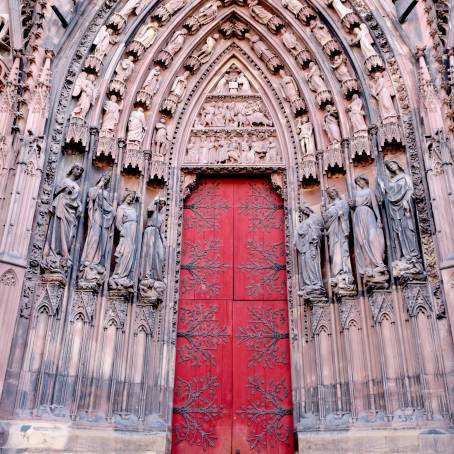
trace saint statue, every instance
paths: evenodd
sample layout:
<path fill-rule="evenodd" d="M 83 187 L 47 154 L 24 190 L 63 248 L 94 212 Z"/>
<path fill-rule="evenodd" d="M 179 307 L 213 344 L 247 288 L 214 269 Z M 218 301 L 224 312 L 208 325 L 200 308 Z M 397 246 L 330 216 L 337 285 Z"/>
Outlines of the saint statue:
<path fill-rule="evenodd" d="M 304 115 L 301 120 L 298 121 L 297 126 L 297 130 L 302 152 L 303 152 L 303 157 L 310 156 L 315 156 L 315 147 L 313 133 L 313 126 L 309 119 L 308 115 Z"/>
<path fill-rule="evenodd" d="M 383 73 L 377 72 L 373 74 L 374 81 L 371 85 L 371 93 L 377 101 L 380 113 L 380 116 L 383 123 L 395 122 L 397 118 L 397 114 L 392 98 L 392 91 L 391 82 L 388 76 L 384 77 Z"/>
<path fill-rule="evenodd" d="M 87 197 L 88 203 L 88 230 L 81 258 L 81 264 L 79 278 L 79 282 L 81 286 L 101 283 L 105 276 L 105 264 L 107 244 L 110 237 L 110 233 L 113 223 L 115 215 L 115 210 L 111 200 L 111 195 L 107 189 L 109 183 L 111 178 L 109 173 L 105 172 L 98 181 L 95 186 L 89 189 Z"/>
<path fill-rule="evenodd" d="M 127 191 L 124 196 L 121 204 L 118 208 L 116 215 L 115 222 L 116 227 L 120 233 L 120 240 L 114 254 L 115 262 L 115 269 L 109 281 L 109 285 L 111 289 L 126 289 L 132 287 L 133 283 L 131 279 L 131 273 L 134 267 L 135 255 L 135 247 L 138 218 L 137 210 L 135 206 L 136 198 L 136 192 Z"/>
<path fill-rule="evenodd" d="M 295 244 L 299 254 L 299 267 L 300 289 L 301 295 L 308 298 L 315 297 L 324 297 L 326 293 L 323 284 L 321 268 L 321 241 L 323 234 L 323 221 L 321 216 L 317 214 L 308 206 L 303 206 L 301 212 L 303 219 L 296 230 Z"/>
<path fill-rule="evenodd" d="M 340 143 L 342 138 L 338 122 L 338 113 L 336 108 L 332 105 L 327 105 L 326 109 L 326 113 L 324 115 L 324 128 L 328 136 L 330 145 L 336 144 Z"/>
<path fill-rule="evenodd" d="M 156 198 L 147 209 L 147 224 L 143 236 L 140 276 L 140 288 L 142 296 L 152 296 L 153 289 L 159 293 L 160 288 L 165 287 L 163 273 L 165 256 L 164 227 L 166 201 L 162 198 Z"/>
<path fill-rule="evenodd" d="M 152 22 L 143 25 L 140 29 L 135 36 L 134 41 L 140 42 L 146 49 L 152 45 L 157 35 L 158 31 L 158 27 L 156 23 Z"/>
<path fill-rule="evenodd" d="M 353 228 L 356 265 L 359 272 L 364 277 L 366 281 L 386 281 L 388 277 L 386 265 L 384 263 L 385 246 L 380 215 L 376 198 L 369 186 L 369 181 L 367 177 L 363 175 L 359 175 L 354 180 L 358 189 L 354 192 L 353 199 L 348 203 L 354 209 L 353 220 Z"/>
<path fill-rule="evenodd" d="M 361 23 L 360 27 L 354 28 L 353 32 L 355 35 L 355 39 L 350 43 L 353 45 L 359 44 L 363 55 L 366 60 L 370 57 L 374 56 L 378 56 L 373 46 L 374 42 L 366 25 Z"/>
<path fill-rule="evenodd" d="M 354 94 L 352 98 L 352 102 L 346 109 L 349 115 L 354 135 L 355 134 L 361 132 L 367 132 L 368 128 L 365 121 L 365 114 L 363 108 L 363 102 L 359 95 Z"/>
<path fill-rule="evenodd" d="M 94 84 L 95 76 L 92 74 L 88 74 L 85 72 L 81 72 L 76 81 L 74 89 L 72 96 L 78 98 L 77 104 L 73 110 L 71 116 L 85 119 L 88 112 L 96 97 L 96 89 Z"/>
<path fill-rule="evenodd" d="M 400 164 L 394 160 L 385 161 L 385 166 L 388 173 L 388 177 L 386 183 L 380 182 L 381 189 L 385 196 L 389 211 L 389 218 L 392 230 L 397 259 L 393 264 L 394 273 L 398 276 L 406 272 L 414 273 L 421 272 L 421 262 L 417 238 L 417 234 L 415 222 L 415 215 L 412 201 L 413 197 L 413 185 L 410 177 L 404 171 Z"/>
<path fill-rule="evenodd" d="M 337 189 L 331 187 L 326 190 L 327 198 L 327 202 L 322 209 L 322 214 L 328 236 L 329 250 L 332 277 L 330 281 L 332 287 L 336 290 L 354 290 L 354 280 L 352 275 L 352 271 L 349 248 L 350 223 L 349 220 L 349 206 L 347 202 L 341 198 Z"/>
<path fill-rule="evenodd" d="M 104 24 L 100 29 L 93 43 L 95 47 L 94 55 L 100 60 L 102 60 L 106 54 L 109 48 L 112 30 L 107 27 Z"/>
<path fill-rule="evenodd" d="M 117 103 L 117 96 L 111 94 L 110 99 L 105 101 L 104 106 L 104 114 L 102 119 L 101 130 L 108 131 L 115 131 L 119 120 L 120 115 L 120 111 L 122 106 Z"/>
<path fill-rule="evenodd" d="M 142 107 L 138 107 L 137 109 L 132 111 L 128 123 L 128 127 L 127 138 L 128 142 L 136 142 L 141 143 L 144 137 L 146 128 L 146 121 L 144 113 L 144 109 Z"/>
<path fill-rule="evenodd" d="M 312 61 L 309 65 L 309 72 L 306 76 L 307 81 L 310 88 L 313 92 L 318 93 L 328 90 L 326 85 L 321 74 L 320 68 Z"/>
<path fill-rule="evenodd" d="M 72 262 L 71 257 L 71 253 L 72 243 L 76 228 L 77 220 L 81 213 L 81 205 L 80 188 L 77 182 L 81 177 L 84 171 L 83 167 L 78 164 L 74 164 L 70 169 L 65 179 L 56 186 L 51 207 L 49 208 L 50 216 L 50 221 L 43 253 L 42 267 L 47 270 L 53 272 L 66 272 Z"/>
<path fill-rule="evenodd" d="M 161 72 L 160 68 L 156 65 L 150 72 L 143 85 L 142 89 L 146 91 L 152 95 L 153 96 L 158 91 L 160 83 L 160 76 Z"/>
<path fill-rule="evenodd" d="M 122 81 L 122 82 L 126 82 L 126 81 L 132 73 L 134 68 L 133 58 L 134 57 L 130 56 L 127 58 L 122 59 L 116 67 L 114 79 Z"/>

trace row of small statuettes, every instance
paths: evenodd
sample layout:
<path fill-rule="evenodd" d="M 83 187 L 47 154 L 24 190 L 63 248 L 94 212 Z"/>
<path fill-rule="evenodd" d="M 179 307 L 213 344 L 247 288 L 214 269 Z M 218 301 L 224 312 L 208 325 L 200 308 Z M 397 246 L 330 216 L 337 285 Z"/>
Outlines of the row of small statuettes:
<path fill-rule="evenodd" d="M 296 230 L 295 241 L 299 256 L 300 289 L 303 296 L 307 298 L 325 297 L 322 276 L 320 250 L 322 237 L 325 230 L 327 234 L 331 269 L 330 284 L 335 294 L 344 295 L 355 293 L 356 288 L 353 276 L 349 249 L 350 227 L 350 209 L 353 209 L 353 236 L 357 271 L 364 279 L 367 285 L 384 285 L 389 278 L 387 268 L 384 262 L 385 252 L 385 244 L 381 217 L 376 196 L 369 186 L 369 179 L 361 174 L 355 178 L 356 189 L 351 200 L 343 200 L 336 188 L 328 188 L 326 192 L 327 200 L 322 204 L 321 215 L 315 213 L 311 208 L 304 206 L 302 210 L 303 220 Z M 411 180 L 397 161 L 388 159 L 385 163 L 388 176 L 385 182 L 378 180 L 377 191 L 378 197 L 384 199 L 392 239 L 396 256 L 393 259 L 393 274 L 397 276 L 422 273 L 422 264 L 419 250 L 413 201 L 413 186 Z"/>
<path fill-rule="evenodd" d="M 104 173 L 93 188 L 88 189 L 87 201 L 88 211 L 86 238 L 82 250 L 78 280 L 79 288 L 95 289 L 107 278 L 107 255 L 109 239 L 114 227 L 119 231 L 120 238 L 114 254 L 115 268 L 109 279 L 109 288 L 113 290 L 122 290 L 131 288 L 134 284 L 131 278 L 136 262 L 135 252 L 136 246 L 136 235 L 139 217 L 136 201 L 137 197 L 136 192 L 126 190 L 122 197 L 121 204 L 115 210 L 109 190 L 110 174 Z M 69 171 L 66 177 L 56 186 L 50 211 L 50 221 L 41 266 L 47 273 L 55 273 L 65 276 L 72 264 L 72 259 L 74 238 L 82 208 L 81 191 L 78 182 L 84 171 L 81 165 L 75 164 Z M 147 209 L 147 223 L 143 236 L 142 255 L 140 265 L 140 291 L 142 296 L 153 297 L 160 295 L 165 287 L 163 281 L 163 271 L 165 252 L 163 228 L 165 200 L 157 197 Z"/>

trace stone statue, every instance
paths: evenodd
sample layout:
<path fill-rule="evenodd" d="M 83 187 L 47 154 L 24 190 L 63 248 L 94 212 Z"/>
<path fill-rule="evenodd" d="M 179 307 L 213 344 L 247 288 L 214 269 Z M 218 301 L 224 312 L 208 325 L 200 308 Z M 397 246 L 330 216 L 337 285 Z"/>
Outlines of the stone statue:
<path fill-rule="evenodd" d="M 354 134 L 367 132 L 368 128 L 365 121 L 365 114 L 363 108 L 363 102 L 359 95 L 354 94 L 352 98 L 352 102 L 346 109 L 349 115 L 353 131 Z"/>
<path fill-rule="evenodd" d="M 298 121 L 297 126 L 297 131 L 300 142 L 302 152 L 304 157 L 309 156 L 315 156 L 315 148 L 313 132 L 313 126 L 309 119 L 308 115 L 304 115 L 301 120 Z"/>
<path fill-rule="evenodd" d="M 324 115 L 324 128 L 328 136 L 330 144 L 338 144 L 341 142 L 342 138 L 339 126 L 338 119 L 338 112 L 335 106 L 331 105 L 327 105 L 325 114 Z"/>
<path fill-rule="evenodd" d="M 0 14 L 0 42 L 4 42 L 7 40 L 9 29 L 9 16 Z"/>
<path fill-rule="evenodd" d="M 413 194 L 413 185 L 410 177 L 404 171 L 400 164 L 394 160 L 385 161 L 385 166 L 388 173 L 388 177 L 385 183 L 379 181 L 381 191 L 385 196 L 389 211 L 389 219 L 391 226 L 397 256 L 397 260 L 393 262 L 393 269 L 396 276 L 407 273 L 417 273 L 422 271 L 420 255 L 418 246 L 417 233 L 415 222 L 415 215 L 412 202 Z"/>
<path fill-rule="evenodd" d="M 283 89 L 284 99 L 291 104 L 292 111 L 294 115 L 304 111 L 305 109 L 305 104 L 300 95 L 299 90 L 293 77 L 288 75 L 282 70 L 281 73 L 282 78 L 281 83 L 282 91 Z"/>
<path fill-rule="evenodd" d="M 353 29 L 353 33 L 356 37 L 351 41 L 351 45 L 359 45 L 362 53 L 365 59 L 365 64 L 367 69 L 371 72 L 375 69 L 383 69 L 383 63 L 381 57 L 378 55 L 373 46 L 374 42 L 366 24 L 362 23 L 360 26 Z"/>
<path fill-rule="evenodd" d="M 95 47 L 94 56 L 100 60 L 103 60 L 109 48 L 111 38 L 112 30 L 103 25 L 100 29 L 93 43 Z"/>
<path fill-rule="evenodd" d="M 331 3 L 333 7 L 337 13 L 340 18 L 342 19 L 347 15 L 353 13 L 353 10 L 349 8 L 343 4 L 342 0 L 331 0 Z"/>
<path fill-rule="evenodd" d="M 115 131 L 119 121 L 120 113 L 122 106 L 117 103 L 117 98 L 115 95 L 111 95 L 110 98 L 105 101 L 103 109 L 104 109 L 104 114 L 102 120 L 101 126 L 101 130 L 108 131 Z"/>
<path fill-rule="evenodd" d="M 301 223 L 296 229 L 295 242 L 296 247 L 299 254 L 299 268 L 300 290 L 299 294 L 304 297 L 310 299 L 310 298 L 325 297 L 326 293 L 323 284 L 321 268 L 321 241 L 323 234 L 323 221 L 321 216 L 317 214 L 308 206 L 303 206 L 301 212 L 303 219 Z"/>
<path fill-rule="evenodd" d="M 255 54 L 263 61 L 264 61 L 270 71 L 276 72 L 283 68 L 283 64 L 276 56 L 260 39 L 258 35 L 249 33 L 246 33 L 245 36 L 251 43 L 251 47 Z"/>
<path fill-rule="evenodd" d="M 161 63 L 164 67 L 168 67 L 172 61 L 175 55 L 180 51 L 184 44 L 187 34 L 187 30 L 183 29 L 175 32 L 168 43 L 162 51 L 158 55 L 155 61 L 157 63 Z"/>
<path fill-rule="evenodd" d="M 162 292 L 165 287 L 163 274 L 165 255 L 164 226 L 166 201 L 162 198 L 156 198 L 147 209 L 147 224 L 143 236 L 140 275 L 140 288 L 141 296 L 153 296 L 153 294 Z"/>
<path fill-rule="evenodd" d="M 359 175 L 354 180 L 358 189 L 354 192 L 353 198 L 349 203 L 350 207 L 355 209 L 353 216 L 353 226 L 356 266 L 359 272 L 364 278 L 366 282 L 373 283 L 382 283 L 386 281 L 388 277 L 387 269 L 384 263 L 385 246 L 380 215 L 376 198 L 369 186 L 369 181 L 367 177 L 363 175 Z"/>
<path fill-rule="evenodd" d="M 73 238 L 76 229 L 77 219 L 81 213 L 81 205 L 80 188 L 77 182 L 81 177 L 84 171 L 83 167 L 78 164 L 74 164 L 70 169 L 65 179 L 56 186 L 51 207 L 49 209 L 50 215 L 50 219 L 46 242 L 44 247 L 42 265 L 43 269 L 53 272 L 66 272 L 72 262 L 71 257 L 71 250 Z"/>
<path fill-rule="evenodd" d="M 89 189 L 87 198 L 88 202 L 88 230 L 81 258 L 81 264 L 79 276 L 79 285 L 82 287 L 89 287 L 98 285 L 104 280 L 106 271 L 105 264 L 107 244 L 111 234 L 111 229 L 115 215 L 115 210 L 111 201 L 111 196 L 107 188 L 110 181 L 110 174 L 106 172 L 101 177 L 95 186 Z"/>
<path fill-rule="evenodd" d="M 158 29 L 156 22 L 152 22 L 143 25 L 139 30 L 133 40 L 141 43 L 144 47 L 146 49 L 152 45 L 157 35 Z"/>
<path fill-rule="evenodd" d="M 250 82 L 247 77 L 242 71 L 238 76 L 237 80 L 239 93 L 244 93 L 248 94 L 251 93 L 251 86 Z"/>
<path fill-rule="evenodd" d="M 115 74 L 114 79 L 124 82 L 129 78 L 132 73 L 134 68 L 133 58 L 134 57 L 130 56 L 128 58 L 124 58 L 124 59 L 120 61 L 115 70 Z"/>
<path fill-rule="evenodd" d="M 133 283 L 130 276 L 134 267 L 135 255 L 135 244 L 138 219 L 137 210 L 135 206 L 136 198 L 136 192 L 127 191 L 124 196 L 122 202 L 117 211 L 115 220 L 115 224 L 120 233 L 120 240 L 114 254 L 115 262 L 115 269 L 109 281 L 109 285 L 111 289 L 127 289 L 132 287 Z"/>
<path fill-rule="evenodd" d="M 189 33 L 194 34 L 200 29 L 202 25 L 205 25 L 213 21 L 216 17 L 218 13 L 218 7 L 221 6 L 221 2 L 215 1 L 210 1 L 200 8 L 196 15 L 192 16 L 185 22 L 183 26 Z"/>
<path fill-rule="evenodd" d="M 337 79 L 341 82 L 352 79 L 350 72 L 346 63 L 346 60 L 344 55 L 340 54 L 341 55 L 336 55 L 333 60 L 333 64 L 331 66 L 334 70 Z"/>
<path fill-rule="evenodd" d="M 97 78 L 92 74 L 88 74 L 85 72 L 81 72 L 76 81 L 72 97 L 78 97 L 77 103 L 71 114 L 73 117 L 77 117 L 85 120 L 87 114 L 96 97 L 96 89 L 93 81 Z"/>
<path fill-rule="evenodd" d="M 138 107 L 137 109 L 132 111 L 128 123 L 128 127 L 127 138 L 128 142 L 136 142 L 141 143 L 144 137 L 146 129 L 146 121 L 144 113 L 144 109 L 142 107 Z"/>
<path fill-rule="evenodd" d="M 312 33 L 320 44 L 323 46 L 333 39 L 330 33 L 326 27 L 327 26 L 323 25 L 318 19 L 316 20 L 311 21 L 310 26 Z"/>
<path fill-rule="evenodd" d="M 153 14 L 153 17 L 155 17 L 163 24 L 169 21 L 173 14 L 185 6 L 188 0 L 170 0 L 163 5 L 159 6 Z"/>
<path fill-rule="evenodd" d="M 188 78 L 190 74 L 190 71 L 185 71 L 183 75 L 176 77 L 172 85 L 170 92 L 168 96 L 164 101 L 161 110 L 163 113 L 167 113 L 172 114 L 174 113 L 179 102 L 181 102 L 185 94 L 187 88 Z"/>
<path fill-rule="evenodd" d="M 204 45 L 199 49 L 194 52 L 188 59 L 185 64 L 185 68 L 189 70 L 193 73 L 199 69 L 201 65 L 207 63 L 210 59 L 214 50 L 216 44 L 216 40 L 220 37 L 217 33 L 212 36 L 208 36 Z"/>
<path fill-rule="evenodd" d="M 154 146 L 153 151 L 153 158 L 158 157 L 164 157 L 166 153 L 169 142 L 170 137 L 169 130 L 169 126 L 166 125 L 166 119 L 162 117 L 158 123 L 157 121 L 155 128 L 155 132 L 153 142 Z"/>
<path fill-rule="evenodd" d="M 142 9 L 143 0 L 128 0 L 121 10 L 117 13 L 125 18 L 127 18 L 133 11 L 135 15 L 138 15 Z"/>
<path fill-rule="evenodd" d="M 330 281 L 332 288 L 340 295 L 344 295 L 355 290 L 354 282 L 350 258 L 349 245 L 350 226 L 349 219 L 349 206 L 347 202 L 341 198 L 337 189 L 331 187 L 326 190 L 327 199 L 322 209 L 322 214 L 328 236 L 329 250 L 332 277 Z"/>
<path fill-rule="evenodd" d="M 392 98 L 392 89 L 391 82 L 388 76 L 384 77 L 383 73 L 377 72 L 373 75 L 374 82 L 371 85 L 371 93 L 377 101 L 380 113 L 380 116 L 383 123 L 396 122 L 397 115 Z"/>
<path fill-rule="evenodd" d="M 282 35 L 282 40 L 285 46 L 298 63 L 304 68 L 313 60 L 310 54 L 298 41 L 294 33 L 284 28 L 284 31 Z"/>
<path fill-rule="evenodd" d="M 142 90 L 144 90 L 151 94 L 153 96 L 155 95 L 159 88 L 160 82 L 160 78 L 161 72 L 160 68 L 156 66 L 150 72 L 143 85 Z"/>
<path fill-rule="evenodd" d="M 306 76 L 310 89 L 317 94 L 325 91 L 329 91 L 323 79 L 320 69 L 316 63 L 312 62 L 309 65 L 309 72 Z"/>
<path fill-rule="evenodd" d="M 251 15 L 256 21 L 268 27 L 268 29 L 274 33 L 278 33 L 284 26 L 284 24 L 279 17 L 272 14 L 263 7 L 258 4 L 260 2 L 257 0 L 248 0 L 248 4 Z"/>

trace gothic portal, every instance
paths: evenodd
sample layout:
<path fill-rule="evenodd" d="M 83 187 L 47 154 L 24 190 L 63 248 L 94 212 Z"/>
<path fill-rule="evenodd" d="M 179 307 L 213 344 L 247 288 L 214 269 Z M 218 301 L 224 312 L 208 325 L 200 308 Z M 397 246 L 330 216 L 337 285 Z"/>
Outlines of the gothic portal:
<path fill-rule="evenodd" d="M 7 452 L 303 453 L 445 453 L 452 451 L 454 394 L 454 203 L 453 197 L 454 83 L 453 2 L 446 0 L 115 0 L 0 0 L 0 450 Z"/>

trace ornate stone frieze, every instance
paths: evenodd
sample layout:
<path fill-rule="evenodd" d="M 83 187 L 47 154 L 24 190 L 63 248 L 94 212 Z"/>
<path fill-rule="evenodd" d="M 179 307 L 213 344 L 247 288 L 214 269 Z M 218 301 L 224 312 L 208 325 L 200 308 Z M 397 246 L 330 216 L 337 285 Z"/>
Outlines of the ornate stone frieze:
<path fill-rule="evenodd" d="M 103 323 L 105 329 L 113 323 L 118 329 L 125 330 L 125 326 L 127 315 L 128 300 L 124 293 L 111 291 L 107 300 L 107 304 L 104 312 Z"/>
<path fill-rule="evenodd" d="M 147 334 L 151 335 L 154 333 L 156 318 L 156 311 L 157 311 L 156 307 L 149 305 L 137 305 L 136 312 L 134 324 L 134 333 L 137 334 L 141 328 L 144 329 Z"/>
<path fill-rule="evenodd" d="M 33 313 L 37 314 L 44 309 L 48 312 L 49 316 L 54 316 L 59 319 L 61 315 L 61 308 L 64 292 L 64 286 L 61 282 L 55 281 L 43 282 L 45 281 L 36 284 L 35 295 L 33 306 Z M 21 314 L 26 318 L 28 318 L 25 314 Z"/>
<path fill-rule="evenodd" d="M 329 304 L 319 303 L 313 305 L 311 311 L 311 327 L 312 335 L 319 335 L 324 329 L 328 334 L 332 332 L 331 331 L 331 309 Z"/>
<path fill-rule="evenodd" d="M 361 326 L 361 317 L 359 307 L 359 300 L 355 299 L 347 298 L 342 298 L 341 304 L 339 306 L 339 312 L 341 327 L 342 330 L 348 329 L 348 327 L 351 322 L 355 322 L 357 326 Z"/>
<path fill-rule="evenodd" d="M 369 294 L 368 298 L 369 304 L 371 308 L 374 323 L 380 323 L 382 318 L 386 314 L 393 322 L 395 318 L 394 305 L 391 291 L 383 290 L 375 290 Z"/>
<path fill-rule="evenodd" d="M 78 316 L 82 316 L 85 323 L 93 324 L 97 297 L 97 293 L 90 290 L 76 290 L 72 303 L 70 311 L 70 316 L 69 318 L 70 322 L 74 322 Z"/>
<path fill-rule="evenodd" d="M 410 317 L 416 317 L 421 310 L 422 310 L 424 314 L 428 315 L 433 313 L 433 305 L 429 295 L 427 283 L 423 282 L 414 282 L 408 281 L 404 283 L 402 290 L 407 309 Z"/>

